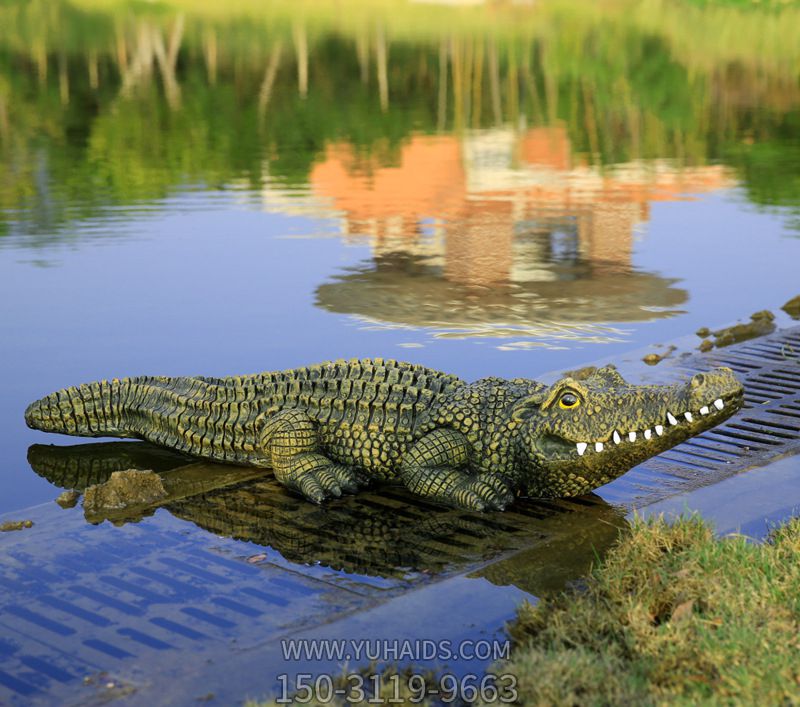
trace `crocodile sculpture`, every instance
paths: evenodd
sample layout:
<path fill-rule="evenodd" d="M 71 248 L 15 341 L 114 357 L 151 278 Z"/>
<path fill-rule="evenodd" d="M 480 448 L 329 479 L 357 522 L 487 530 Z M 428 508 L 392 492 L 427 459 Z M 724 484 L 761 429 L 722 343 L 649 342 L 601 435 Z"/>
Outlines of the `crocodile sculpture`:
<path fill-rule="evenodd" d="M 473 510 L 503 509 L 518 493 L 538 497 L 580 496 L 614 479 L 638 463 L 730 417 L 742 404 L 742 386 L 728 368 L 695 375 L 687 383 L 667 386 L 629 385 L 612 366 L 566 377 L 549 386 L 527 379 L 486 378 L 470 384 L 456 377 L 418 365 L 380 359 L 331 362 L 305 368 L 235 377 L 138 377 L 97 382 L 64 389 L 31 404 L 25 412 L 26 424 L 35 429 L 78 436 L 139 438 L 198 457 L 231 464 L 272 468 L 278 481 L 316 503 L 357 490 L 373 479 L 399 479 L 413 492 L 437 502 Z"/>

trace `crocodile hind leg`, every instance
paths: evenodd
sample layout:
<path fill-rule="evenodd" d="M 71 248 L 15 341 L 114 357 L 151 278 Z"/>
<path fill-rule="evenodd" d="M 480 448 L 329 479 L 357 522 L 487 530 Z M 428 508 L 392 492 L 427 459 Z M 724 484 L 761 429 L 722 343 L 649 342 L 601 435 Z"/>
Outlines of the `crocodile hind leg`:
<path fill-rule="evenodd" d="M 469 445 L 464 435 L 452 429 L 440 428 L 434 430 L 418 441 L 406 454 L 400 469 L 401 478 L 408 489 L 414 493 L 451 506 L 472 510 L 501 510 L 513 500 L 514 494 L 507 482 L 500 477 L 487 474 L 469 474 L 465 468 L 469 457 Z"/>
<path fill-rule="evenodd" d="M 271 459 L 273 470 L 278 481 L 288 488 L 296 491 L 312 502 L 319 503 L 330 497 L 337 497 L 345 493 L 353 493 L 365 484 L 365 477 L 354 468 L 336 463 L 321 453 L 316 425 L 303 410 L 288 410 L 280 412 L 268 419 L 261 435 L 262 447 Z"/>

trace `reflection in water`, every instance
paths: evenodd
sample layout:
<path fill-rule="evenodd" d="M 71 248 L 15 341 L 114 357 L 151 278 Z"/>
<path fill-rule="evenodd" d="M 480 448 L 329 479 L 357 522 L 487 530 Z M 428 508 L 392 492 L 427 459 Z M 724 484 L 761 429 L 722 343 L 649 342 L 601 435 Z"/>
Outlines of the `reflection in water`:
<path fill-rule="evenodd" d="M 156 13 L 115 2 L 97 6 L 56 0 L 0 7 L 0 234 L 48 235 L 68 222 L 169 195 L 192 184 L 278 194 L 286 208 L 308 196 L 343 213 L 347 228 L 378 238 L 415 231 L 421 219 L 443 219 L 468 240 L 483 229 L 480 214 L 498 208 L 504 228 L 537 203 L 597 224 L 612 218 L 622 229 L 645 220 L 648 201 L 717 188 L 740 179 L 755 202 L 798 206 L 800 198 L 796 176 L 798 87 L 797 10 L 775 12 L 708 11 L 665 3 L 628 12 L 625 3 L 587 14 L 553 2 L 534 8 L 494 7 L 461 8 L 454 24 L 448 10 L 406 4 L 370 8 L 358 3 L 343 13 L 337 3 L 313 3 L 313 8 L 271 3 L 250 13 L 233 8 L 211 12 L 204 6 Z M 620 243 L 584 240 L 594 226 L 580 225 L 581 242 L 602 259 L 615 261 Z M 693 37 L 740 35 L 771 37 L 761 43 L 691 41 Z"/>
<path fill-rule="evenodd" d="M 587 568 L 614 543 L 620 530 L 627 526 L 623 513 L 592 495 L 578 501 L 583 505 L 519 501 L 505 514 L 481 514 L 440 508 L 411 497 L 401 489 L 384 489 L 380 496 L 368 493 L 336 500 L 321 508 L 287 493 L 264 470 L 249 470 L 173 459 L 173 468 L 165 469 L 166 453 L 146 444 L 118 442 L 60 447 L 32 445 L 27 458 L 35 471 L 60 488 L 83 490 L 89 483 L 103 483 L 114 471 L 131 468 L 159 468 L 168 496 L 157 504 L 177 517 L 192 522 L 210 532 L 271 547 L 291 562 L 322 565 L 350 573 L 386 577 L 401 577 L 410 573 L 436 574 L 476 565 L 526 547 L 525 552 L 476 571 L 497 585 L 513 584 L 538 596 L 586 573 Z M 155 505 L 137 509 L 109 509 L 104 516 L 86 517 L 91 522 L 135 522 L 157 510 Z"/>
<path fill-rule="evenodd" d="M 313 168 L 310 180 L 315 193 L 341 211 L 344 234 L 370 234 L 375 263 L 318 288 L 318 304 L 331 311 L 354 314 L 371 320 L 443 329 L 469 336 L 540 336 L 601 341 L 615 338 L 617 331 L 591 325 L 600 322 L 644 321 L 677 313 L 688 293 L 655 274 L 636 272 L 631 261 L 636 227 L 646 219 L 650 203 L 731 186 L 732 178 L 719 166 L 678 170 L 665 162 L 635 162 L 605 170 L 591 166 L 573 155 L 567 131 L 561 127 L 514 132 L 509 130 L 474 131 L 463 138 L 414 136 L 401 150 L 396 164 L 384 168 L 374 160 L 361 160 L 346 144 L 328 149 L 325 160 Z"/>
<path fill-rule="evenodd" d="M 784 21 L 758 13 L 692 11 L 692 32 L 724 27 L 728 37 L 754 27 L 785 40 L 757 48 L 687 43 L 686 8 L 656 7 L 634 13 L 611 7 L 604 13 L 578 13 L 555 2 L 539 8 L 462 8 L 458 25 L 445 20 L 448 10 L 405 5 L 340 13 L 327 3 L 316 3 L 311 17 L 303 7 L 270 5 L 249 16 L 232 9 L 221 19 L 201 8 L 150 14 L 120 7 L 93 9 L 55 0 L 52 5 L 0 8 L 0 189 L 0 241 L 36 248 L 70 237 L 108 236 L 122 231 L 114 207 L 150 203 L 193 185 L 239 192 L 242 200 L 279 213 L 332 219 L 344 239 L 371 243 L 375 263 L 318 288 L 320 306 L 374 322 L 428 327 L 453 336 L 521 336 L 601 342 L 622 337 L 614 323 L 651 320 L 678 314 L 689 296 L 670 279 L 635 269 L 634 238 L 649 218 L 651 204 L 727 189 L 741 182 L 756 202 L 798 206 L 800 195 L 787 155 L 795 155 L 798 91 L 792 9 Z M 108 219 L 97 229 L 85 220 L 98 215 Z M 65 227 L 83 219 L 83 229 Z"/>
<path fill-rule="evenodd" d="M 378 258 L 365 268 L 336 278 L 334 282 L 321 285 L 317 291 L 317 304 L 330 311 L 354 314 L 374 322 L 384 321 L 445 331 L 447 336 L 538 337 L 554 341 L 573 340 L 609 341 L 618 337 L 620 333 L 611 326 L 595 323 L 639 321 L 668 316 L 687 298 L 685 290 L 673 287 L 672 281 L 655 275 L 579 262 L 561 263 L 555 261 L 540 263 L 540 271 L 547 279 L 496 284 L 492 287 L 471 287 L 449 281 L 439 268 L 426 259 L 400 254 L 390 254 Z"/>
<path fill-rule="evenodd" d="M 427 246 L 458 259 L 448 267 L 456 279 L 485 284 L 508 278 L 514 266 L 511 255 L 514 238 L 539 224 L 570 223 L 579 254 L 588 260 L 629 265 L 635 228 L 646 221 L 651 202 L 684 199 L 689 195 L 729 188 L 735 184 L 732 171 L 720 166 L 689 167 L 670 160 L 640 160 L 603 167 L 589 163 L 587 156 L 574 149 L 566 127 L 559 122 L 556 126 L 518 130 L 496 128 L 470 131 L 461 136 L 410 136 L 387 165 L 378 154 L 364 156 L 347 143 L 328 146 L 323 159 L 312 168 L 309 180 L 315 198 L 341 213 L 343 233 L 369 235 L 377 253 L 418 245 L 427 224 L 433 224 Z M 463 260 L 472 253 L 479 258 L 490 255 L 496 266 L 471 268 Z M 270 202 L 270 191 L 263 196 Z"/>

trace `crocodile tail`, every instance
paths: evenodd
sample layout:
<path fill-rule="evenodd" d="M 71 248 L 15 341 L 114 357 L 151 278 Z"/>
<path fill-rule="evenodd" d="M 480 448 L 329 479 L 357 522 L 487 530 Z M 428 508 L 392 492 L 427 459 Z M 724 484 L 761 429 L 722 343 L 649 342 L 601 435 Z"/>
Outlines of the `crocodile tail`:
<path fill-rule="evenodd" d="M 97 437 L 126 437 L 135 436 L 123 429 L 122 403 L 130 386 L 130 379 L 115 379 L 111 381 L 101 381 L 63 389 L 49 395 L 31 404 L 25 411 L 25 419 L 28 426 L 34 429 L 70 435 Z"/>

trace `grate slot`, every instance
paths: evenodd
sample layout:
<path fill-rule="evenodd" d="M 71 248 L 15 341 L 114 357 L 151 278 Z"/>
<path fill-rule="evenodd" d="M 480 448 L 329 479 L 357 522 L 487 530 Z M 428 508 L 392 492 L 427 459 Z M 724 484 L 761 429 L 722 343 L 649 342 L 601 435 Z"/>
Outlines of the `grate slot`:
<path fill-rule="evenodd" d="M 716 464 L 725 463 L 726 460 L 712 455 L 685 449 L 683 444 L 672 449 L 672 452 L 680 453 L 706 460 Z"/>
<path fill-rule="evenodd" d="M 756 387 L 773 391 L 780 391 L 783 396 L 791 396 L 796 395 L 800 391 L 800 387 L 792 387 L 783 382 L 779 382 L 771 380 L 760 379 L 748 384 L 751 387 Z"/>
<path fill-rule="evenodd" d="M 783 424 L 768 420 L 758 420 L 751 418 L 742 418 L 744 422 L 758 425 L 762 425 L 791 432 L 800 433 L 800 425 L 795 425 Z M 796 434 L 791 437 L 793 439 L 797 437 Z"/>
<path fill-rule="evenodd" d="M 778 362 L 786 361 L 786 356 L 780 353 L 764 347 L 754 346 L 743 347 L 742 350 L 755 356 L 769 359 Z"/>
<path fill-rule="evenodd" d="M 715 432 L 706 432 L 707 439 L 717 442 L 726 442 L 739 449 L 739 456 L 753 451 L 763 451 L 762 445 L 749 441 L 738 439 L 735 441 L 729 441 L 724 437 L 719 437 L 719 432 L 713 431 Z"/>
<path fill-rule="evenodd" d="M 743 431 L 744 432 L 762 435 L 768 435 L 784 439 L 791 440 L 796 439 L 796 435 L 779 432 L 776 430 L 765 430 L 752 424 L 734 423 L 729 425 L 730 428 Z"/>
<path fill-rule="evenodd" d="M 696 438 L 682 443 L 681 447 L 685 446 L 694 447 L 705 450 L 734 457 L 740 456 L 739 452 L 721 448 L 720 446 L 713 446 L 697 443 Z"/>
<path fill-rule="evenodd" d="M 800 414 L 795 414 L 787 410 L 780 408 L 781 409 L 768 410 L 764 411 L 773 415 L 779 415 L 782 417 L 788 417 L 794 419 L 800 419 Z"/>
<path fill-rule="evenodd" d="M 753 371 L 762 369 L 764 365 L 752 363 L 752 359 L 743 359 L 737 356 L 730 355 L 719 359 L 716 362 L 734 369 L 734 370 L 738 367 L 744 370 L 738 372 L 742 372 Z"/>
<path fill-rule="evenodd" d="M 754 356 L 770 358 L 778 362 L 785 361 L 792 357 L 786 356 L 786 341 L 782 342 L 776 342 L 772 345 L 764 343 L 749 342 L 743 345 L 741 350 L 746 353 Z"/>
<path fill-rule="evenodd" d="M 735 362 L 729 359 L 727 360 L 722 360 L 715 362 L 728 367 L 738 374 L 745 375 L 755 370 L 759 370 L 760 367 L 756 367 L 746 366 L 738 362 Z M 692 369 L 696 371 L 700 369 L 698 369 Z"/>
<path fill-rule="evenodd" d="M 761 377 L 771 380 L 781 381 L 782 384 L 795 390 L 800 391 L 800 382 L 795 376 L 794 378 L 787 375 L 782 375 L 775 372 L 761 374 Z"/>
<path fill-rule="evenodd" d="M 675 475 L 667 471 L 661 470 L 656 466 L 651 466 L 645 464 L 634 468 L 626 474 L 627 477 L 638 482 L 641 478 L 642 482 L 646 480 L 653 481 L 658 481 L 667 484 L 675 482 Z"/>
<path fill-rule="evenodd" d="M 747 386 L 748 390 L 751 392 L 755 391 L 757 393 L 768 395 L 773 399 L 785 398 L 787 394 L 791 395 L 793 391 L 783 392 L 778 392 L 774 386 L 748 381 Z"/>
<path fill-rule="evenodd" d="M 770 403 L 778 402 L 772 398 L 768 398 L 764 399 L 764 397 L 756 398 L 746 395 L 744 399 L 745 399 L 745 407 L 761 407 Z"/>
<path fill-rule="evenodd" d="M 739 439 L 757 444 L 767 444 L 773 446 L 780 445 L 781 442 L 769 439 L 762 436 L 756 436 L 751 433 L 750 434 L 746 434 L 739 432 L 734 432 L 727 428 L 723 428 L 713 431 L 713 434 L 725 436 L 735 439 Z"/>
<path fill-rule="evenodd" d="M 697 468 L 706 471 L 714 468 L 713 465 L 706 464 L 702 464 L 698 462 L 685 460 L 679 457 L 677 459 L 674 455 L 679 452 L 673 449 L 670 452 L 662 454 L 662 458 L 677 462 L 681 464 Z"/>

